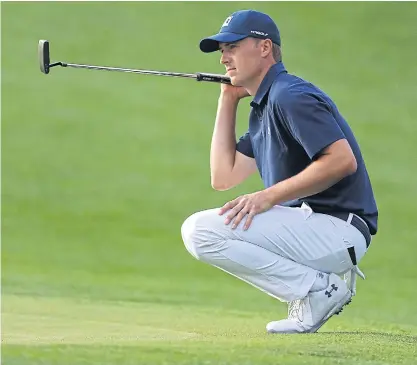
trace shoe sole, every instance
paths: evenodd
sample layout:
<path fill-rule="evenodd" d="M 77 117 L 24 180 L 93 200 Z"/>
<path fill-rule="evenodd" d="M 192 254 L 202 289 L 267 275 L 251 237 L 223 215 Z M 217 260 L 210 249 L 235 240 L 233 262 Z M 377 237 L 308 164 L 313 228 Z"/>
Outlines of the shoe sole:
<path fill-rule="evenodd" d="M 318 331 L 333 315 L 337 315 L 341 313 L 345 306 L 347 306 L 352 300 L 352 293 L 349 291 L 342 299 L 342 300 L 338 302 L 338 304 L 333 307 L 323 319 L 320 323 L 305 332 L 309 333 L 313 333 Z"/>

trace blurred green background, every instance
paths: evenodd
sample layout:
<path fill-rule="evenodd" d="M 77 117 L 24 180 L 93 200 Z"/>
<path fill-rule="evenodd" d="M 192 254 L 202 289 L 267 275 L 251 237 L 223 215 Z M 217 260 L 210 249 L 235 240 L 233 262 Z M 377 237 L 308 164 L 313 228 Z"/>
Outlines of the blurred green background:
<path fill-rule="evenodd" d="M 417 92 L 417 4 L 412 2 L 315 3 L 295 2 L 11 2 L 1 4 L 2 180 L 2 348 L 4 364 L 167 364 L 240 364 L 284 362 L 298 364 L 410 364 L 414 362 L 417 331 L 416 298 L 417 258 L 416 206 Z M 220 85 L 190 80 L 97 71 L 54 68 L 47 77 L 38 70 L 37 45 L 39 38 L 51 41 L 51 60 L 167 71 L 224 73 L 217 54 L 202 54 L 198 48 L 199 39 L 217 32 L 225 18 L 234 11 L 249 8 L 264 11 L 276 21 L 281 31 L 283 60 L 287 70 L 316 84 L 332 97 L 351 126 L 362 148 L 380 211 L 379 231 L 361 266 L 368 280 L 358 282 L 358 295 L 342 315 L 332 320 L 321 330 L 329 334 L 278 338 L 264 335 L 265 323 L 285 316 L 286 307 L 244 283 L 193 259 L 184 249 L 180 234 L 181 223 L 193 212 L 218 206 L 235 196 L 263 188 L 258 175 L 231 191 L 217 192 L 210 187 L 209 150 Z M 250 99 L 244 99 L 239 107 L 237 135 L 247 128 Z"/>

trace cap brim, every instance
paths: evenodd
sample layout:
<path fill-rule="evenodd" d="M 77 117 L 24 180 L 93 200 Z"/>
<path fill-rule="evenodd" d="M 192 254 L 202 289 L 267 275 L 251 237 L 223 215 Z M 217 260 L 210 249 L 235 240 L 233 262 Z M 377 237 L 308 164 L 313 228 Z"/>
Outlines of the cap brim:
<path fill-rule="evenodd" d="M 208 53 L 213 52 L 219 50 L 219 43 L 230 43 L 238 41 L 248 37 L 247 35 L 238 34 L 234 33 L 228 33 L 224 32 L 226 33 L 220 33 L 201 40 L 200 44 L 200 48 L 202 52 Z"/>

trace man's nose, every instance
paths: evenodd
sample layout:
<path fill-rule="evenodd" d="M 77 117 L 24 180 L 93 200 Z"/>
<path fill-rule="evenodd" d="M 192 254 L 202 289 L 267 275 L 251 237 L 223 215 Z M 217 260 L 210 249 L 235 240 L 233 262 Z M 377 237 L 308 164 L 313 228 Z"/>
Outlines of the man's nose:
<path fill-rule="evenodd" d="M 230 62 L 229 61 L 229 60 L 225 53 L 226 52 L 223 52 L 220 59 L 220 63 L 224 65 L 225 65 Z"/>

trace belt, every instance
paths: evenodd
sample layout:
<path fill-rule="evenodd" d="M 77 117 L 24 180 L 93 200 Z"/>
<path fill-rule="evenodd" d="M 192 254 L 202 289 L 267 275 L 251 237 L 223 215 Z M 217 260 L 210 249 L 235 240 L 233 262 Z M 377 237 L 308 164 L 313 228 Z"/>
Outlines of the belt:
<path fill-rule="evenodd" d="M 345 212 L 327 212 L 326 214 L 330 215 L 348 222 L 349 223 L 361 232 L 365 239 L 366 243 L 366 247 L 368 248 L 371 242 L 371 236 L 370 231 L 368 225 L 364 221 L 354 214 Z M 356 256 L 355 252 L 354 247 L 349 247 L 348 250 L 353 263 L 355 266 L 357 263 Z"/>

